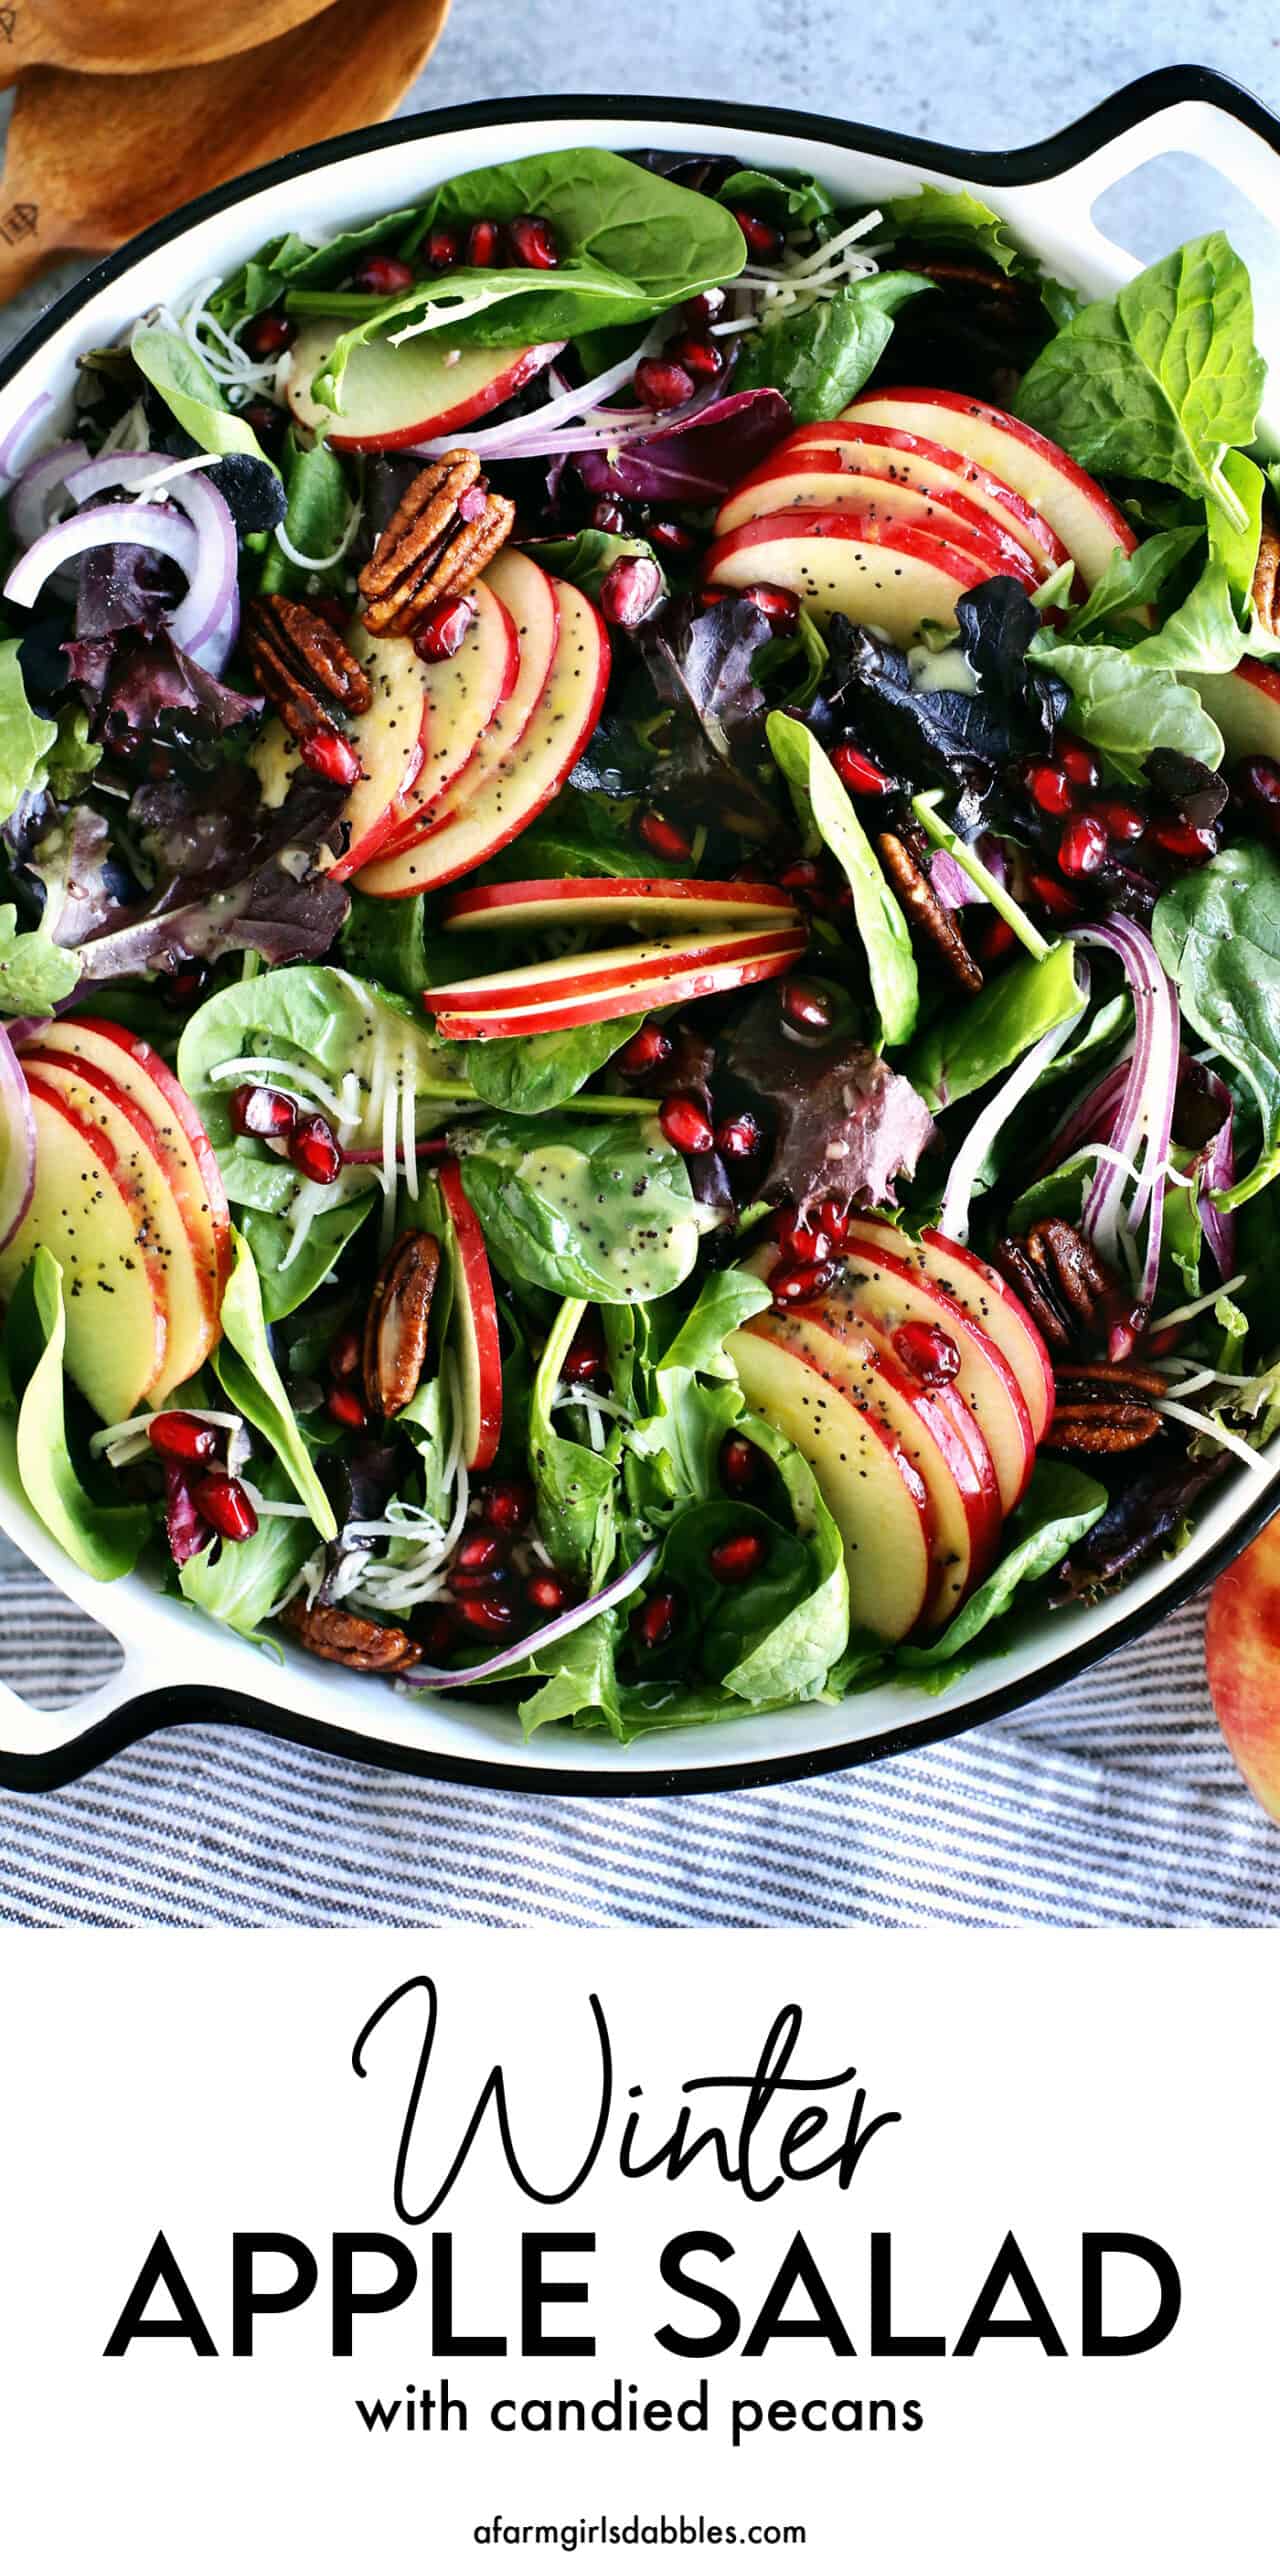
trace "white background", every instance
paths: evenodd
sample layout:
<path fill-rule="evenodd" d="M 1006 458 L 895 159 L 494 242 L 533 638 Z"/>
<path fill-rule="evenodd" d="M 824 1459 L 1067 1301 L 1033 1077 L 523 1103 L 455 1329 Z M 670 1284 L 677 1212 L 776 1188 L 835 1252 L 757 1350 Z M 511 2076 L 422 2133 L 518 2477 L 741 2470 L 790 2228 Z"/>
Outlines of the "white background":
<path fill-rule="evenodd" d="M 466 2560 L 476 2523 L 659 2515 L 805 2523 L 808 2560 L 844 2553 L 1097 2556 L 1258 2551 L 1274 2541 L 1274 2328 L 1280 2276 L 1276 2197 L 1275 1939 L 1264 1936 L 727 1935 L 470 1934 L 6 1938 L 0 1948 L 5 2063 L 0 2155 L 6 2546 L 52 2560 L 90 2550 L 150 2555 L 425 2553 Z M 406 2233 L 425 2261 L 417 2295 L 396 2314 L 365 2321 L 349 2364 L 330 2359 L 325 2254 L 334 2229 L 396 2230 L 391 2173 L 418 2040 L 407 2008 L 378 2032 L 363 2083 L 349 2067 L 355 2034 L 394 1985 L 423 1970 L 436 1978 L 443 2006 L 412 2184 L 445 2165 L 492 2061 L 507 2061 L 517 2139 L 534 2173 L 557 2185 L 587 2139 L 597 2080 L 586 1993 L 606 2001 L 620 2092 L 640 2082 L 654 2142 L 673 2119 L 677 2083 L 691 2073 L 750 2070 L 778 2006 L 801 1999 L 807 2026 L 795 2069 L 857 2068 L 873 2110 L 900 2109 L 903 2121 L 875 2136 L 846 2196 L 827 2178 L 752 2207 L 708 2169 L 623 2185 L 609 2148 L 583 2194 L 557 2213 L 519 2198 L 487 2133 L 439 2220 L 455 2234 L 459 2318 L 489 2329 L 515 2320 L 519 2230 L 594 2227 L 593 2311 L 551 2315 L 599 2336 L 595 2362 L 455 2362 L 448 2376 L 473 2409 L 467 2436 L 367 2435 L 353 2402 L 431 2382 L 426 2231 Z M 866 2232 L 893 2229 L 901 2324 L 956 2333 L 1007 2229 L 1015 2230 L 1070 2347 L 1077 2343 L 1079 2233 L 1131 2228 L 1164 2242 L 1182 2270 L 1184 2313 L 1165 2347 L 1138 2359 L 1051 2362 L 1026 2343 L 989 2343 L 971 2362 L 840 2362 L 811 2342 L 693 2364 L 662 2354 L 651 2335 L 662 2319 L 696 2320 L 659 2287 L 656 2259 L 666 2237 L 704 2225 L 736 2244 L 725 2286 L 754 2311 L 794 2229 L 803 2226 L 857 2344 L 866 2344 Z M 709 2374 L 714 2424 L 709 2437 L 496 2437 L 486 2421 L 500 2392 L 589 2397 L 620 2374 L 669 2399 L 687 2395 Z M 253 2361 L 230 2359 L 230 2234 L 234 2228 L 292 2231 L 321 2257 L 322 2286 L 304 2311 L 261 2323 Z M 101 2352 L 157 2227 L 165 2228 L 223 2353 L 202 2362 L 182 2343 L 147 2341 L 112 2363 Z M 735 2454 L 715 2419 L 734 2395 L 920 2398 L 920 2433 L 756 2436 Z"/>

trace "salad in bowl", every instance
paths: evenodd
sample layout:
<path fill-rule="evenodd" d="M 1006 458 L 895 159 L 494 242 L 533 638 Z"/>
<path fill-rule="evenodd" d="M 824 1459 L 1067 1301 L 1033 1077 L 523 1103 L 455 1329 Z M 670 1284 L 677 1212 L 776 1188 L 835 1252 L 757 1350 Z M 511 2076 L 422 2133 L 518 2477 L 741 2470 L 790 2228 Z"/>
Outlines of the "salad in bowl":
<path fill-rule="evenodd" d="M 472 171 L 331 239 L 292 232 L 81 358 L 74 418 L 39 396 L 0 447 L 8 497 L 0 672 L 0 1431 L 8 1474 L 73 1562 L 101 1580 L 144 1568 L 230 1629 L 440 1698 L 482 1696 L 535 1732 L 558 1721 L 618 1739 L 851 1695 L 899 1676 L 938 1689 L 1048 1612 L 1079 1610 L 1193 1532 L 1196 1501 L 1231 1468 L 1271 1473 L 1280 1348 L 1272 1275 L 1280 1149 L 1280 480 L 1257 440 L 1263 382 L 1245 266 L 1217 232 L 1085 304 L 967 192 L 838 203 L 815 177 L 716 157 L 571 147 Z"/>

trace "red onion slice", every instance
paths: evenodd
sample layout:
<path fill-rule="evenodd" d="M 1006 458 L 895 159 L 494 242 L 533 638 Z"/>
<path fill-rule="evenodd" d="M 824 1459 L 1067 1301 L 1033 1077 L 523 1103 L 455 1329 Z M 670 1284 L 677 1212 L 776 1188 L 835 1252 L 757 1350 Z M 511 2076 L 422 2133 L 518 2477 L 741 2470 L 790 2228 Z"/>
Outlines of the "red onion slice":
<path fill-rule="evenodd" d="M 116 543 L 135 544 L 171 557 L 190 580 L 194 575 L 199 545 L 194 527 L 185 515 L 157 506 L 122 503 L 91 509 L 50 528 L 18 560 L 5 583 L 4 594 L 12 603 L 32 607 L 49 577 L 70 560 L 86 551 Z"/>
<path fill-rule="evenodd" d="M 419 1688 L 457 1689 L 487 1679 L 512 1668 L 631 1596 L 642 1584 L 659 1551 L 654 1542 L 625 1571 L 593 1597 L 574 1606 L 479 1665 L 455 1671 L 423 1665 L 401 1675 L 403 1685 Z"/>
<path fill-rule="evenodd" d="M 18 416 L 0 440 L 0 479 L 7 482 L 16 477 L 22 468 L 22 457 L 38 428 L 44 424 L 54 406 L 53 394 L 46 389 L 39 393 Z"/>
<path fill-rule="evenodd" d="M 0 1251 L 6 1249 L 29 1207 L 34 1185 L 36 1152 L 35 1124 L 29 1092 L 6 1029 L 0 1025 Z"/>
<path fill-rule="evenodd" d="M 87 449 L 81 441 L 60 443 L 42 454 L 23 471 L 10 492 L 8 510 L 10 527 L 20 548 L 25 549 L 38 540 L 47 527 L 51 504 L 72 473 L 87 460 Z"/>
<path fill-rule="evenodd" d="M 1206 1069 L 1203 1074 L 1206 1088 L 1223 1107 L 1223 1119 L 1204 1153 L 1198 1203 L 1202 1232 L 1223 1281 L 1233 1277 L 1237 1268 L 1235 1212 L 1222 1210 L 1215 1205 L 1213 1194 L 1229 1192 L 1235 1180 L 1234 1135 L 1234 1099 L 1227 1085 L 1215 1072 Z"/>
<path fill-rule="evenodd" d="M 656 325 L 637 348 L 578 388 L 563 388 L 533 414 L 473 431 L 468 438 L 468 448 L 493 457 L 512 452 L 514 445 L 534 432 L 544 435 L 562 425 L 567 427 L 585 411 L 600 406 L 633 377 L 637 363 L 655 351 L 663 335 L 662 327 Z M 426 456 L 440 455 L 456 446 L 457 437 L 428 440 L 412 449 Z M 652 420 L 652 411 L 619 412 L 620 427 L 628 415 Z M 561 449 L 557 438 L 546 450 Z"/>
<path fill-rule="evenodd" d="M 1067 938 L 1109 949 L 1123 962 L 1135 1006 L 1135 1044 L 1109 1143 L 1114 1153 L 1102 1160 L 1085 1198 L 1081 1229 L 1104 1259 L 1135 1273 L 1134 1237 L 1146 1217 L 1146 1249 L 1129 1316 L 1111 1323 L 1109 1357 L 1119 1361 L 1131 1355 L 1151 1307 L 1158 1282 L 1167 1182 L 1166 1171 L 1180 1058 L 1180 1019 L 1176 993 L 1147 934 L 1130 919 L 1115 916 L 1107 923 L 1072 929 Z M 1129 1165 L 1135 1168 L 1133 1192 L 1126 1211 L 1123 1195 Z"/>

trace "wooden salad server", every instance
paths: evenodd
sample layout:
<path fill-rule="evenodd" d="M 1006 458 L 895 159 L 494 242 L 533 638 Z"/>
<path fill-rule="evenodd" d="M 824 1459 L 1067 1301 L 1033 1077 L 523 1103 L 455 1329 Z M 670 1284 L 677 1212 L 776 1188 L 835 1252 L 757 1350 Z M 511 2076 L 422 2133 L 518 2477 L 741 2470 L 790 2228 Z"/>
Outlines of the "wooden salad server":
<path fill-rule="evenodd" d="M 340 0 L 289 33 L 227 59 L 175 71 L 117 78 L 36 68 L 20 81 L 8 132 L 0 194 L 0 302 L 21 290 L 51 256 L 68 250 L 102 251 L 119 245 L 190 198 L 285 152 L 389 116 L 430 55 L 448 14 L 449 0 L 364 0 L 355 42 L 350 10 Z"/>
<path fill-rule="evenodd" d="M 17 6 L 0 7 L 0 86 L 9 85 L 23 71 L 40 64 L 93 74 L 131 74 L 210 62 L 249 47 L 260 46 L 318 13 L 325 0 L 200 0 L 199 8 L 166 10 L 151 0 L 20 0 Z"/>

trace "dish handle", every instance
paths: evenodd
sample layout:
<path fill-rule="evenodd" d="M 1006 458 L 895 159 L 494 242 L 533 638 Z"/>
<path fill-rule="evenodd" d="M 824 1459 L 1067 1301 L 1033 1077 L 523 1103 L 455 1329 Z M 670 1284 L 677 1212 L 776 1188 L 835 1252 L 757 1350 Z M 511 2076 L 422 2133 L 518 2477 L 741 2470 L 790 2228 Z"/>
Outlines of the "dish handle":
<path fill-rule="evenodd" d="M 1093 219 L 1098 201 L 1112 186 L 1169 153 L 1179 153 L 1201 161 L 1245 196 L 1274 230 L 1280 229 L 1280 122 L 1260 102 L 1229 79 L 1198 66 L 1180 66 L 1143 77 L 1058 139 L 1059 149 L 1078 135 L 1087 143 L 1080 156 L 1017 190 L 1022 205 L 1042 204 L 1048 227 L 1061 232 L 1065 244 L 1102 255 L 1113 265 L 1116 249 Z"/>
<path fill-rule="evenodd" d="M 48 1708 L 33 1706 L 8 1684 L 0 1680 L 0 1787 L 23 1790 L 42 1789 L 94 1764 L 103 1754 L 84 1744 L 166 1683 L 154 1660 L 141 1650 L 126 1649 L 119 1667 L 101 1684 L 67 1705 Z"/>

